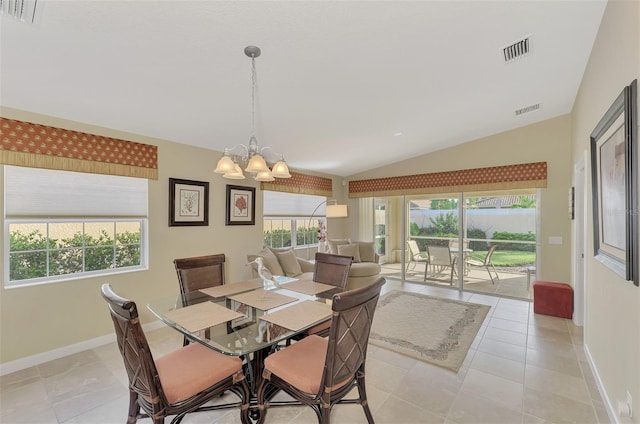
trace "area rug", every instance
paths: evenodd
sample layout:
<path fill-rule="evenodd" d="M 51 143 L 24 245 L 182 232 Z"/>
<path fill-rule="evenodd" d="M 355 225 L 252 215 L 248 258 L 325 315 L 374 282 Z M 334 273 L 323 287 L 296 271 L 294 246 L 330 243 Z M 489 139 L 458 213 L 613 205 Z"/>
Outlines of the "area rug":
<path fill-rule="evenodd" d="M 440 298 L 422 294 L 394 290 L 382 296 L 379 300 L 370 335 L 370 343 L 455 371 L 459 370 L 476 335 L 490 308 L 489 306 L 455 300 Z"/>

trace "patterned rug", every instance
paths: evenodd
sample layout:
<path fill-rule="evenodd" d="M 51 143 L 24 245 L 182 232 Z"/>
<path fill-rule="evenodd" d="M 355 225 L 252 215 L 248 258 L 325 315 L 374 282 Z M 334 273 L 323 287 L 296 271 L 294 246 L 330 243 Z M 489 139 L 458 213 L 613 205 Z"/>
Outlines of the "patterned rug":
<path fill-rule="evenodd" d="M 464 360 L 468 351 L 490 308 L 489 306 L 455 300 L 440 298 L 422 294 L 394 290 L 382 296 L 379 300 L 374 319 L 370 336 L 370 343 L 452 370 L 457 372 Z"/>

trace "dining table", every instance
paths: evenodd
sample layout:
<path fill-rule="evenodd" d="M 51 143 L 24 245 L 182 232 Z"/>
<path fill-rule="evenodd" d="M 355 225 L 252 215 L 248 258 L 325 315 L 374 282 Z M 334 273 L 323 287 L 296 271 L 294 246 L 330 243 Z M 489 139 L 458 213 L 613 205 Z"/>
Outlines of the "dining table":
<path fill-rule="evenodd" d="M 262 364 L 268 354 L 291 338 L 319 324 L 331 319 L 331 297 L 339 290 L 334 286 L 301 279 L 287 278 L 277 285 L 257 279 L 236 282 L 153 300 L 146 307 L 163 323 L 187 337 L 192 342 L 197 342 L 222 354 L 242 357 L 246 373 L 253 399 L 262 380 Z"/>

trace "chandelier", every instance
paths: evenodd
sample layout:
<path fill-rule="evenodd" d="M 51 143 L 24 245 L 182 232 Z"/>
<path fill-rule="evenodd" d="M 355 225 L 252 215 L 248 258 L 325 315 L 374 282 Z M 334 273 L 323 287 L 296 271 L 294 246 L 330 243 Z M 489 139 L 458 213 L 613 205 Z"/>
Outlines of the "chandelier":
<path fill-rule="evenodd" d="M 252 80 L 251 92 L 252 110 L 252 133 L 248 145 L 240 144 L 230 148 L 225 148 L 223 155 L 218 162 L 214 172 L 222 174 L 223 178 L 232 179 L 244 179 L 245 177 L 239 162 L 247 163 L 244 171 L 253 174 L 256 181 L 273 181 L 277 178 L 289 178 L 292 176 L 282 154 L 279 159 L 270 170 L 264 157 L 263 151 L 271 147 L 259 147 L 257 139 L 255 135 L 255 111 L 256 75 L 255 58 L 259 57 L 261 53 L 260 49 L 255 46 L 247 46 L 244 50 L 245 55 L 251 58 Z"/>

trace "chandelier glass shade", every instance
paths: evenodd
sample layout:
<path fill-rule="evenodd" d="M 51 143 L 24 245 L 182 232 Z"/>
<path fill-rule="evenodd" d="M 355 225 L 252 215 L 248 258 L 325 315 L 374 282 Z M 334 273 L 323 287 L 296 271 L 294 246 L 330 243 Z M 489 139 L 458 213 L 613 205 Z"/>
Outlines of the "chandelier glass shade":
<path fill-rule="evenodd" d="M 255 46 L 247 46 L 244 51 L 247 56 L 251 58 L 252 64 L 252 133 L 248 145 L 240 144 L 230 148 L 225 148 L 223 155 L 218 162 L 214 172 L 222 174 L 223 178 L 232 179 L 244 179 L 245 177 L 239 162 L 247 163 L 244 171 L 248 173 L 253 174 L 256 181 L 273 181 L 277 178 L 291 178 L 288 166 L 285 161 L 282 154 L 279 159 L 270 170 L 263 154 L 264 149 L 272 149 L 269 147 L 259 147 L 257 139 L 255 135 L 255 109 L 256 77 L 255 58 L 260 56 L 261 52 L 259 48 Z"/>

